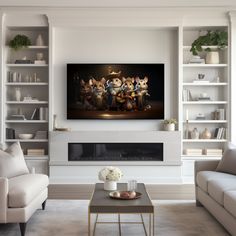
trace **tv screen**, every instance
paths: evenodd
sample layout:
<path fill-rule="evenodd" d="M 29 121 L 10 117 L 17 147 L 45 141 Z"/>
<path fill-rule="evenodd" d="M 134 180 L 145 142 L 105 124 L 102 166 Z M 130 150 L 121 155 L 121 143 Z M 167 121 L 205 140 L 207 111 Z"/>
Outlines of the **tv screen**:
<path fill-rule="evenodd" d="M 67 119 L 164 119 L 164 64 L 86 64 L 67 64 Z"/>

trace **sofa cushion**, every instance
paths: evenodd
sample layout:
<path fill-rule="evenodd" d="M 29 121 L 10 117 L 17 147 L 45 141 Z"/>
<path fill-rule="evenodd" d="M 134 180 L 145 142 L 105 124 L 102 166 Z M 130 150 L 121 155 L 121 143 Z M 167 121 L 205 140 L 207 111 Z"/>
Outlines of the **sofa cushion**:
<path fill-rule="evenodd" d="M 210 180 L 219 179 L 234 179 L 236 180 L 234 175 L 232 175 L 224 173 L 213 171 L 202 171 L 198 172 L 196 179 L 197 184 L 200 188 L 206 192 L 208 192 L 208 183 Z"/>
<path fill-rule="evenodd" d="M 0 150 L 0 177 L 4 177 L 9 178 L 29 173 L 29 171 L 27 167 L 25 162 L 23 153 L 19 142 L 12 144 L 9 148 L 4 151 L 2 150 Z"/>
<path fill-rule="evenodd" d="M 225 191 L 224 200 L 224 208 L 229 212 L 235 217 L 236 217 L 236 191 L 227 191 L 226 193 Z"/>
<path fill-rule="evenodd" d="M 236 149 L 228 149 L 224 154 L 216 169 L 216 171 L 221 172 L 232 174 L 236 175 Z"/>
<path fill-rule="evenodd" d="M 28 175 L 23 175 L 9 179 L 9 184 L 8 203 L 8 207 L 15 208 L 25 207 L 26 206 L 42 192 L 47 187 L 49 183 L 48 176 L 40 174 L 26 174 Z"/>
<path fill-rule="evenodd" d="M 236 190 L 236 181 L 236 176 L 234 176 L 235 178 L 229 179 L 222 179 L 212 180 L 208 181 L 208 193 L 213 199 L 219 203 L 219 204 L 224 205 L 224 196 L 225 192 L 232 190 Z"/>

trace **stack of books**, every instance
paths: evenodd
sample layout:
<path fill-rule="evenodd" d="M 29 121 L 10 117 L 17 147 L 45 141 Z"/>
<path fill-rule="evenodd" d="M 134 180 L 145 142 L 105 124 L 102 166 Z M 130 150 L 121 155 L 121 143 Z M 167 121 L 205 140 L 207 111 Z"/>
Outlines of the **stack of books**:
<path fill-rule="evenodd" d="M 45 155 L 45 150 L 43 149 L 27 149 L 27 155 L 32 156 L 41 156 Z"/>
<path fill-rule="evenodd" d="M 183 101 L 192 101 L 193 100 L 192 97 L 191 93 L 189 89 L 183 89 Z"/>
<path fill-rule="evenodd" d="M 221 156 L 223 154 L 223 150 L 221 149 L 204 149 L 204 154 L 210 156 Z"/>
<path fill-rule="evenodd" d="M 47 139 L 48 138 L 48 134 L 47 131 L 36 131 L 36 133 L 34 139 Z"/>
<path fill-rule="evenodd" d="M 42 107 L 38 108 L 35 108 L 31 116 L 31 120 L 44 120 L 48 121 L 48 108 L 46 107 Z"/>
<path fill-rule="evenodd" d="M 214 138 L 219 139 L 224 139 L 225 138 L 226 128 L 222 127 L 221 128 L 217 128 L 215 129 Z"/>
<path fill-rule="evenodd" d="M 185 149 L 185 154 L 188 155 L 193 156 L 197 156 L 202 155 L 202 149 Z"/>

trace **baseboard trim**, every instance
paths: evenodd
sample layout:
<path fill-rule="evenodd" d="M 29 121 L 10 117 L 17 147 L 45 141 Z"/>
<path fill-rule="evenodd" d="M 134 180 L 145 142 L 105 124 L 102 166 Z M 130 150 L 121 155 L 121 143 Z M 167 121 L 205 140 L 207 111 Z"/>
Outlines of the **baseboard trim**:
<path fill-rule="evenodd" d="M 147 184 L 146 186 L 151 199 L 156 200 L 191 200 L 195 199 L 195 188 L 193 184 Z M 79 199 L 83 200 L 90 199 L 94 188 L 94 184 L 51 184 L 49 187 L 49 199 Z"/>

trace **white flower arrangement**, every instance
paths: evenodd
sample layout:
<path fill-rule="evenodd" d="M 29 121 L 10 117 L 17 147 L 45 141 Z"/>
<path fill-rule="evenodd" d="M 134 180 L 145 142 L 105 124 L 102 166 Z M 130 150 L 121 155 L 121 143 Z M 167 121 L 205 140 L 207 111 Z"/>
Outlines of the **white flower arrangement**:
<path fill-rule="evenodd" d="M 109 166 L 107 167 L 106 167 L 99 171 L 99 172 L 98 176 L 99 180 L 106 182 L 104 181 L 119 181 L 123 175 L 122 171 L 118 168 L 116 167 Z"/>

